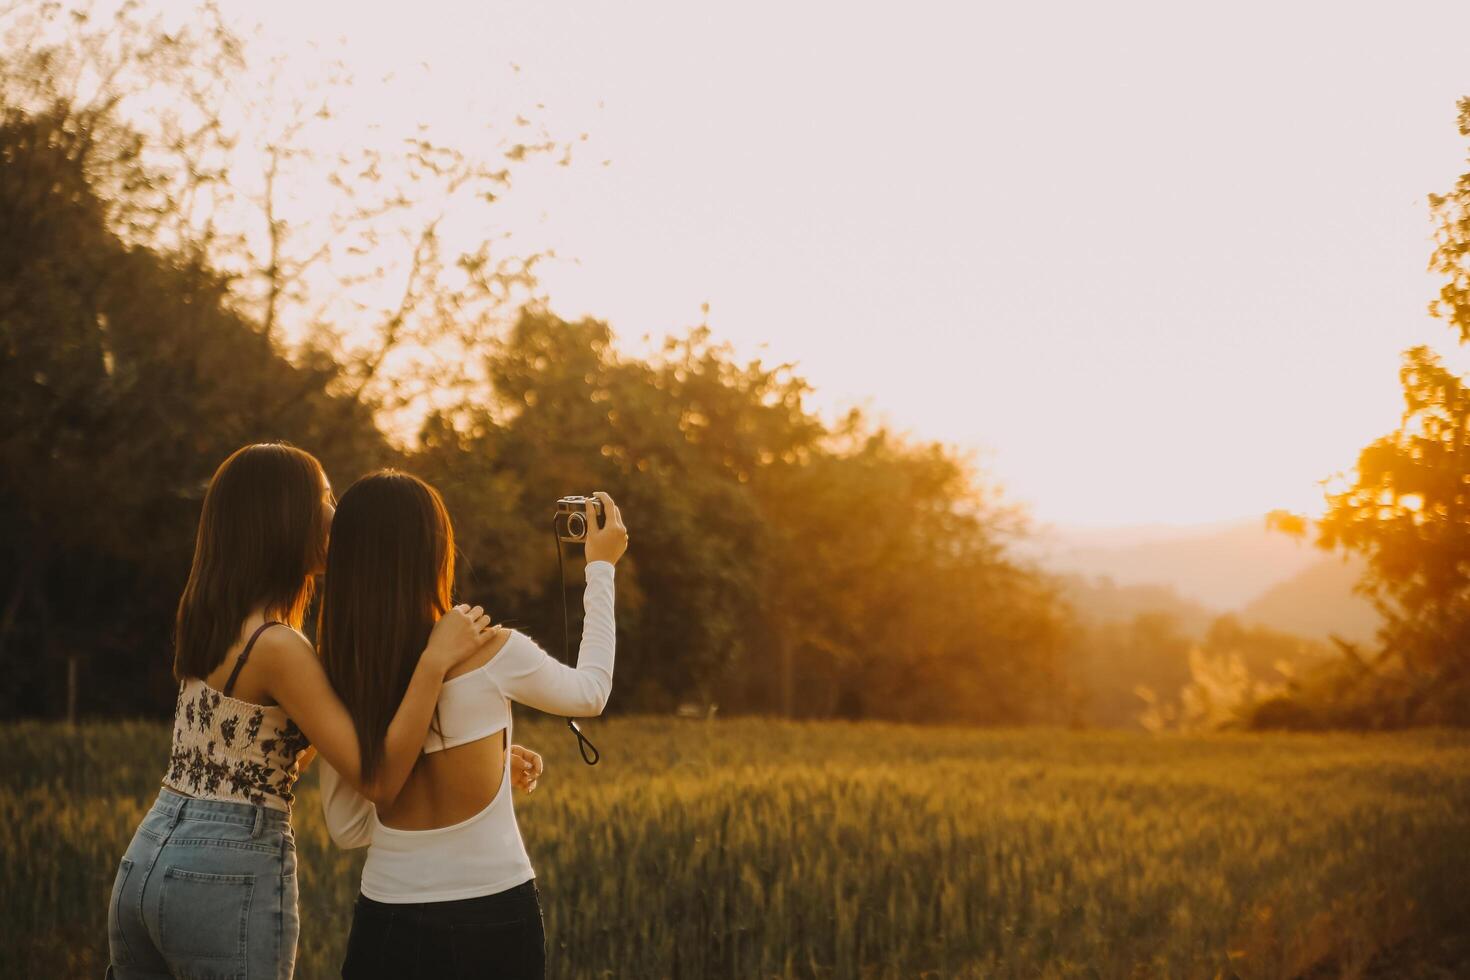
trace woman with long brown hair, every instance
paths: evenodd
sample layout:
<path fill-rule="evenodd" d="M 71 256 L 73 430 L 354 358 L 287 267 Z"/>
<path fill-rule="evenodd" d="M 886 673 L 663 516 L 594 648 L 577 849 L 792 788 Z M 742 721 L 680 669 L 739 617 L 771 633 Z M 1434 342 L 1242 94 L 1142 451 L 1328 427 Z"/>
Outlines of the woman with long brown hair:
<path fill-rule="evenodd" d="M 236 976 L 289 978 L 293 971 L 299 925 L 295 849 L 290 822 L 293 784 L 310 745 L 352 786 L 379 805 L 391 808 L 421 751 L 445 676 L 452 667 L 487 648 L 497 638 L 481 608 L 443 607 L 419 638 L 421 655 L 370 745 L 359 744 L 359 729 L 337 696 L 310 642 L 299 632 L 317 575 L 323 570 L 335 504 L 324 470 L 312 455 L 286 444 L 257 444 L 240 449 L 219 465 L 204 498 L 193 562 L 177 613 L 174 672 L 180 682 L 170 760 L 157 801 L 145 815 L 120 863 L 109 908 L 110 975 L 117 977 Z"/>
<path fill-rule="evenodd" d="M 497 627 L 494 641 L 450 671 L 439 697 L 436 722 L 423 745 L 424 753 L 395 801 L 375 807 L 324 766 L 321 773 L 324 811 L 334 839 L 345 847 L 369 845 L 343 969 L 344 978 L 543 977 L 545 960 L 544 935 L 534 873 L 515 820 L 507 761 L 512 729 L 511 701 L 568 716 L 600 715 L 611 689 L 614 654 L 614 565 L 627 547 L 627 533 L 616 505 L 608 494 L 598 493 L 605 524 L 587 504 L 585 618 L 577 667 L 563 666 L 520 632 Z M 433 488 L 408 474 L 386 471 L 360 478 L 341 498 L 328 558 L 318 642 L 326 669 L 358 727 L 362 772 L 373 773 L 380 762 L 373 752 L 394 703 L 416 668 L 424 636 L 437 612 L 449 603 L 454 573 L 453 530 L 442 502 Z"/>

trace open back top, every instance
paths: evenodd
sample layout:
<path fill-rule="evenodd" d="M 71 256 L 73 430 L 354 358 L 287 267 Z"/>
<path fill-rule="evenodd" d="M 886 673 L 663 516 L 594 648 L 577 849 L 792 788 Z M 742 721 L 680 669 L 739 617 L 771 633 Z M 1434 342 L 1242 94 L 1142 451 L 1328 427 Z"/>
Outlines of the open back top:
<path fill-rule="evenodd" d="M 535 877 L 515 819 L 510 788 L 509 749 L 513 729 L 512 700 L 547 712 L 576 717 L 600 715 L 611 690 L 615 648 L 613 564 L 599 561 L 586 564 L 585 625 L 575 669 L 559 663 L 525 635 L 514 631 L 502 647 L 486 664 L 445 682 L 438 701 L 438 730 L 428 734 L 423 751 L 433 753 L 493 736 L 504 738 L 505 755 L 491 802 L 472 817 L 449 826 L 425 830 L 403 830 L 385 826 L 377 817 L 376 808 L 352 789 L 331 767 L 321 762 L 322 802 L 328 828 L 339 847 L 370 846 L 361 881 L 364 896 L 387 904 L 449 901 L 498 893 Z"/>

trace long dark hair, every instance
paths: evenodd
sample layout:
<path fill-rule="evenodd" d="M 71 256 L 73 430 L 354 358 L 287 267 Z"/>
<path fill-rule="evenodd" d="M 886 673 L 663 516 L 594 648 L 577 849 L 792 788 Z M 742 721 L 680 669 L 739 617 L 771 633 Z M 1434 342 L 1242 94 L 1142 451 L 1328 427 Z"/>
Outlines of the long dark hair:
<path fill-rule="evenodd" d="M 453 529 L 440 495 L 426 482 L 403 472 L 384 470 L 360 478 L 341 497 L 333 524 L 318 630 L 318 649 L 329 677 L 353 719 L 360 747 L 362 777 L 370 780 L 382 761 L 386 731 L 405 693 L 436 620 L 450 609 L 454 570 Z"/>
<path fill-rule="evenodd" d="M 321 568 L 327 542 L 328 528 L 323 495 L 328 482 L 320 463 L 311 454 L 285 443 L 247 445 L 230 455 L 216 470 L 204 498 L 190 574 L 178 606 L 175 629 L 174 672 L 176 679 L 204 678 L 216 668 L 239 637 L 245 617 L 257 607 L 299 629 L 312 596 L 314 572 Z"/>

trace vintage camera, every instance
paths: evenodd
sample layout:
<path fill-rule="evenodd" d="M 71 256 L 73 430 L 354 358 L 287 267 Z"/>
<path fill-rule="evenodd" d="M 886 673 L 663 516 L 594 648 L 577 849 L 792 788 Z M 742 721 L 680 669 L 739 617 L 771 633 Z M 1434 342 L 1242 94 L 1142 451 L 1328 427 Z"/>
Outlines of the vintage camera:
<path fill-rule="evenodd" d="M 558 499 L 554 523 L 558 539 L 563 542 L 578 543 L 585 542 L 587 530 L 587 505 L 590 504 L 599 529 L 605 525 L 605 516 L 602 501 L 596 497 L 566 496 Z"/>

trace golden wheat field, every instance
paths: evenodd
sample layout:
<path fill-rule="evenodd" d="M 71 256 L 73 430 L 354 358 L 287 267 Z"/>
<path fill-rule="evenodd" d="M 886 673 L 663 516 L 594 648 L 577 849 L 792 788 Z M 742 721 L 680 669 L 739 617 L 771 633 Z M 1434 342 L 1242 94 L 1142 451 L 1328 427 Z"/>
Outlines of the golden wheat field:
<path fill-rule="evenodd" d="M 584 767 L 566 728 L 546 719 L 522 724 L 516 739 L 544 753 L 548 771 L 534 795 L 518 794 L 518 813 L 543 893 L 551 977 L 1264 977 L 1353 975 L 1379 950 L 1409 937 L 1464 931 L 1470 862 L 1470 734 L 1438 731 L 1391 735 L 1218 735 L 1198 737 L 1040 731 L 973 731 L 866 724 L 612 719 L 594 725 L 604 762 Z M 0 730 L 0 962 L 7 977 L 101 976 L 106 962 L 106 907 L 115 863 L 155 791 L 169 737 L 161 723 L 54 726 L 20 722 Z M 296 829 L 301 865 L 302 932 L 297 975 L 307 979 L 337 975 L 360 857 L 333 849 L 320 820 L 314 776 L 299 792 Z"/>

